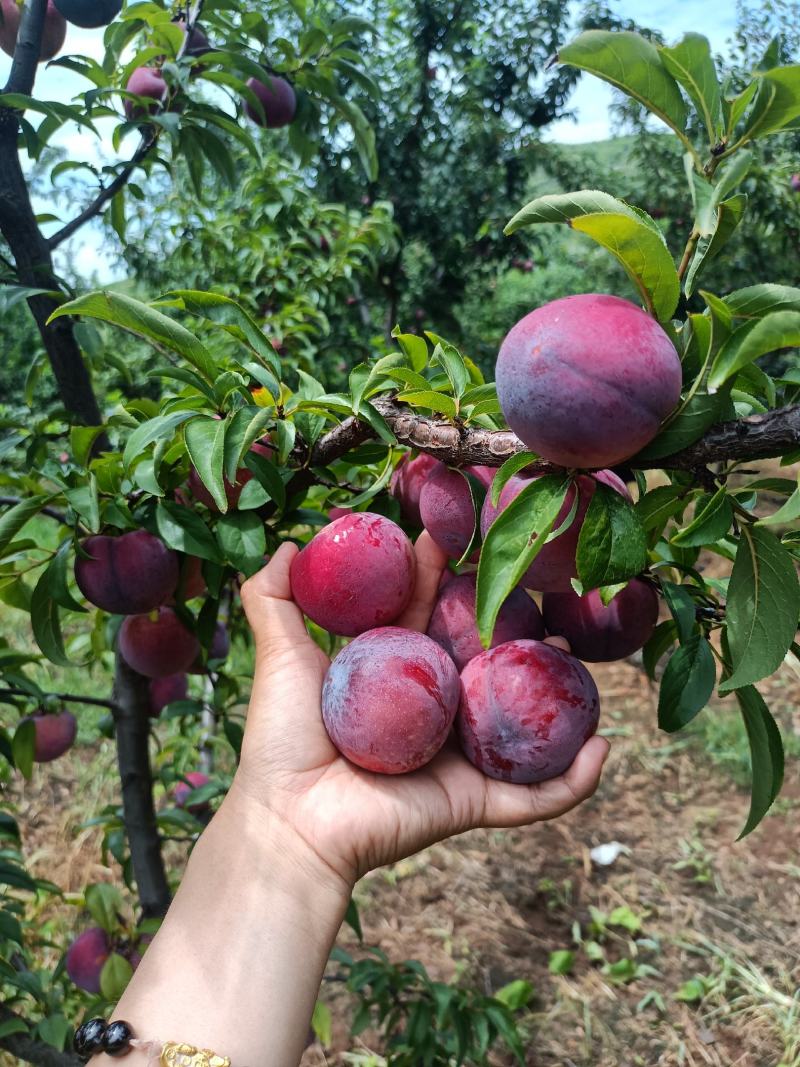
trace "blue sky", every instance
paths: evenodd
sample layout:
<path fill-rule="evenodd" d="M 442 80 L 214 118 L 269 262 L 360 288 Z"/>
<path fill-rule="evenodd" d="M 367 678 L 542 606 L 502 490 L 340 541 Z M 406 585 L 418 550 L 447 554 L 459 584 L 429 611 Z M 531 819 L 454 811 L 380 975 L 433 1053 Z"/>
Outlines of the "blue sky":
<path fill-rule="evenodd" d="M 723 51 L 735 25 L 735 8 L 733 0 L 659 0 L 647 4 L 630 0 L 617 0 L 615 8 L 618 13 L 660 30 L 671 43 L 683 34 L 689 30 L 706 34 L 715 50 Z M 610 134 L 609 107 L 613 92 L 610 87 L 594 78 L 583 78 L 570 102 L 576 119 L 564 119 L 548 127 L 546 137 L 550 140 L 575 143 L 605 139 Z M 60 250 L 61 265 L 68 261 L 79 276 L 88 278 L 95 274 L 100 282 L 110 280 L 113 275 L 112 265 L 102 251 L 101 234 L 97 228 L 87 227 Z M 51 67 L 41 70 L 36 89 L 37 95 L 48 99 L 67 101 L 74 94 L 86 88 L 85 80 L 67 70 Z M 63 128 L 58 141 L 69 149 L 70 158 L 86 159 L 94 163 L 114 158 L 108 144 L 73 126 Z M 102 30 L 86 30 L 70 27 L 63 54 L 74 52 L 102 59 Z M 48 201 L 40 200 L 36 206 L 38 210 L 65 214 L 67 218 L 72 213 L 54 198 Z M 0 52 L 0 86 L 4 82 L 11 62 Z M 135 146 L 135 137 L 130 137 L 123 150 L 131 153 Z"/>

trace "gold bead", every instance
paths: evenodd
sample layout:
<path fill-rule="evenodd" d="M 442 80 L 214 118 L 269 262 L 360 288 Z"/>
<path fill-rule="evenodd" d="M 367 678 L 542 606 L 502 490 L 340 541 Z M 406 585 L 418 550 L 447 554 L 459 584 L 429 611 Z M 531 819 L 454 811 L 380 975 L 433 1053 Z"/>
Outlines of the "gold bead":
<path fill-rule="evenodd" d="M 174 1043 L 168 1042 L 163 1047 L 160 1060 L 162 1067 L 232 1067 L 230 1058 L 220 1056 L 208 1049 L 199 1049 L 191 1045 L 183 1043 Z"/>

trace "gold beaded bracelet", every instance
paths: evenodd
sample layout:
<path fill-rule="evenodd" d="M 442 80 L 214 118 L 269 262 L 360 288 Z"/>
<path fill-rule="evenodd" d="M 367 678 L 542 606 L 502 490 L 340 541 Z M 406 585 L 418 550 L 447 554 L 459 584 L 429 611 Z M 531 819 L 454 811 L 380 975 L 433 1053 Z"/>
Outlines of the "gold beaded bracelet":
<path fill-rule="evenodd" d="M 188 1044 L 167 1042 L 162 1048 L 160 1062 L 163 1067 L 231 1067 L 231 1060 L 227 1057 L 220 1056 L 207 1049 L 199 1049 Z"/>

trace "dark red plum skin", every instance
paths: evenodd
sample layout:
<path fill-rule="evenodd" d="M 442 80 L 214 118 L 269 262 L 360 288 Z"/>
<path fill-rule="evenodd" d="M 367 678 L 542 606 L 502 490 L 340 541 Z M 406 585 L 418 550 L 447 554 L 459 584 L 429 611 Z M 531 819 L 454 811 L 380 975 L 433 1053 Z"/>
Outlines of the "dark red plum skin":
<path fill-rule="evenodd" d="M 607 606 L 603 605 L 598 591 L 594 589 L 581 598 L 572 590 L 562 593 L 546 593 L 543 598 L 542 609 L 547 631 L 550 635 L 563 636 L 569 641 L 572 653 L 580 659 L 589 662 L 608 662 L 626 658 L 643 647 L 651 637 L 657 623 L 659 611 L 658 595 L 652 585 L 639 579 L 633 579 Z"/>
<path fill-rule="evenodd" d="M 148 678 L 162 678 L 172 674 L 187 671 L 201 651 L 197 637 L 189 631 L 171 608 L 162 607 L 154 619 L 148 614 L 131 615 L 126 618 L 120 628 L 118 639 L 120 653 L 128 664 L 137 672 Z"/>
<path fill-rule="evenodd" d="M 419 499 L 419 507 L 422 523 L 436 544 L 453 560 L 461 559 L 469 546 L 474 532 L 476 519 L 472 494 L 468 482 L 462 473 L 441 464 L 428 476 L 422 487 Z M 484 486 L 488 485 L 495 473 L 495 469 L 475 466 L 466 468 L 467 472 L 475 476 Z"/>
<path fill-rule="evenodd" d="M 40 50 L 39 63 L 51 59 L 59 53 L 65 42 L 67 30 L 67 22 L 54 5 L 53 0 L 48 0 Z M 7 55 L 14 56 L 21 18 L 22 9 L 15 0 L 2 0 L 2 11 L 3 19 L 0 23 L 0 47 Z"/>
<path fill-rule="evenodd" d="M 682 378 L 679 356 L 667 334 L 653 318 L 629 301 L 603 294 L 583 294 L 557 299 L 528 314 L 513 327 L 502 343 L 495 370 L 499 403 L 509 426 L 529 448 L 548 461 L 569 468 L 599 468 L 611 466 L 634 455 L 657 435 L 661 423 L 679 402 Z"/>
<path fill-rule="evenodd" d="M 221 661 L 226 659 L 230 650 L 230 639 L 227 627 L 221 622 L 217 622 L 207 657 L 208 660 Z M 191 666 L 190 673 L 199 674 L 205 673 L 206 667 L 201 654 Z"/>
<path fill-rule="evenodd" d="M 111 953 L 112 949 L 108 936 L 104 930 L 98 927 L 92 927 L 80 934 L 71 945 L 67 952 L 65 964 L 67 974 L 75 985 L 89 993 L 96 994 L 100 993 L 100 975 L 104 965 Z"/>
<path fill-rule="evenodd" d="M 382 627 L 362 634 L 343 649 L 331 664 L 324 683 L 322 701 L 323 721 L 333 744 L 351 762 L 367 770 L 384 774 L 399 774 L 413 771 L 427 764 L 442 747 L 451 729 L 458 705 L 460 687 L 457 669 L 447 654 L 426 635 L 396 627 Z"/>
<path fill-rule="evenodd" d="M 344 636 L 355 636 L 367 630 L 394 622 L 407 607 L 414 589 L 416 564 L 413 547 L 403 531 L 391 520 L 370 511 L 343 516 L 324 527 L 292 561 L 290 577 L 293 598 L 304 613 L 317 624 L 332 633 Z"/>
<path fill-rule="evenodd" d="M 283 77 L 269 75 L 265 72 L 263 79 L 250 78 L 246 84 L 259 100 L 264 112 L 252 106 L 249 101 L 245 101 L 245 111 L 248 117 L 257 124 L 272 129 L 289 125 L 295 117 L 297 104 L 295 90 Z"/>
<path fill-rule="evenodd" d="M 137 530 L 118 536 L 95 535 L 84 540 L 80 546 L 88 558 L 77 555 L 75 565 L 75 578 L 80 591 L 91 604 L 110 613 L 129 615 L 152 611 L 162 605 L 174 595 L 179 579 L 179 561 L 177 553 L 167 548 L 161 540 L 144 530 Z"/>
<path fill-rule="evenodd" d="M 129 92 L 151 99 L 153 103 L 145 106 L 140 104 L 136 101 L 126 98 L 124 102 L 124 108 L 127 118 L 131 121 L 143 120 L 149 115 L 157 112 L 167 93 L 167 84 L 160 70 L 147 67 L 139 67 L 134 70 L 125 87 Z"/>
<path fill-rule="evenodd" d="M 430 476 L 444 465 L 430 455 L 422 453 L 412 458 L 409 453 L 403 458 L 393 472 L 390 487 L 390 493 L 399 502 L 402 515 L 406 522 L 420 528 L 423 524 L 420 512 L 420 494 L 425 483 Z"/>
<path fill-rule="evenodd" d="M 28 719 L 34 723 L 35 731 L 34 761 L 38 763 L 45 763 L 50 762 L 64 755 L 73 745 L 77 735 L 77 721 L 74 715 L 67 710 L 56 714 L 36 713 Z"/>
<path fill-rule="evenodd" d="M 154 718 L 158 717 L 163 709 L 172 703 L 188 699 L 188 679 L 185 673 L 176 673 L 151 680 L 149 684 L 150 706 L 150 715 Z"/>
<path fill-rule="evenodd" d="M 580 496 L 576 513 L 570 526 L 553 541 L 543 546 L 520 583 L 526 588 L 548 592 L 566 591 L 571 589 L 571 579 L 577 576 L 575 559 L 580 531 L 598 481 L 602 482 L 618 492 L 630 502 L 631 497 L 624 482 L 613 471 L 603 470 L 591 475 L 580 475 L 576 480 Z M 527 485 L 536 478 L 513 476 L 503 488 L 496 507 L 492 505 L 490 493 L 486 496 L 481 516 L 481 530 L 484 538 L 495 519 Z M 554 531 L 566 520 L 573 506 L 576 490 L 574 484 L 568 491 L 566 499 L 554 525 Z"/>
<path fill-rule="evenodd" d="M 122 9 L 122 0 L 55 0 L 55 5 L 65 19 L 74 25 L 84 28 L 96 28 L 107 25 L 115 19 Z"/>
<path fill-rule="evenodd" d="M 456 724 L 463 751 L 469 760 L 487 776 L 508 782 L 529 784 L 554 778 L 566 771 L 583 745 L 596 731 L 599 718 L 599 696 L 592 677 L 580 661 L 560 649 L 538 641 L 515 640 L 486 651 L 471 660 L 461 674 L 461 699 Z"/>
<path fill-rule="evenodd" d="M 441 591 L 427 630 L 428 635 L 442 647 L 454 661 L 458 669 L 462 670 L 470 660 L 484 651 L 479 638 L 476 620 L 476 576 L 471 573 L 453 577 Z M 492 639 L 492 647 L 517 639 L 543 639 L 545 635 L 544 623 L 536 603 L 524 590 L 518 588 L 513 591 L 500 609 Z"/>

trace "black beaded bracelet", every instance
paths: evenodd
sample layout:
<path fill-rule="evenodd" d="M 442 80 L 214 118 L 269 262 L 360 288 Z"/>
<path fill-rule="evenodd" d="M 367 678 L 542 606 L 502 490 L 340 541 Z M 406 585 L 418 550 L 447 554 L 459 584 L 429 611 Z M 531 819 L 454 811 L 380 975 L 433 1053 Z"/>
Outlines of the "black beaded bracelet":
<path fill-rule="evenodd" d="M 74 1051 L 86 1061 L 96 1054 L 105 1053 L 113 1057 L 125 1056 L 132 1049 L 133 1030 L 127 1022 L 117 1021 L 109 1023 L 100 1018 L 94 1018 L 81 1025 L 75 1033 L 73 1044 Z"/>

